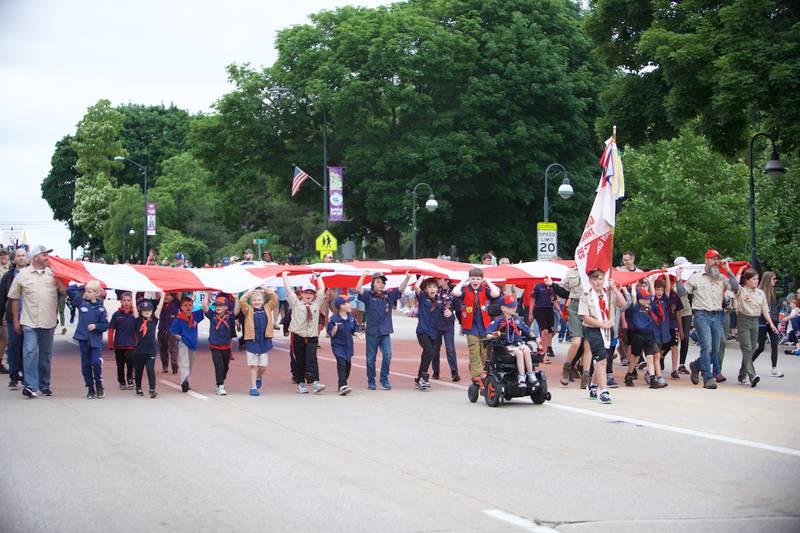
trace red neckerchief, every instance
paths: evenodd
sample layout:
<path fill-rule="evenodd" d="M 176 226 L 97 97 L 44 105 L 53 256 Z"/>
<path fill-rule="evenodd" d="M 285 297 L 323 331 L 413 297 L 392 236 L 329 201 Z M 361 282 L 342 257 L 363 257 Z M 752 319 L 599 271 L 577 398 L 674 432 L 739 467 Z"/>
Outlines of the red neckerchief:
<path fill-rule="evenodd" d="M 140 327 L 139 331 L 141 334 L 141 338 L 142 338 L 146 337 L 148 329 L 148 325 L 149 319 L 144 319 L 143 317 L 143 321 Z"/>
<path fill-rule="evenodd" d="M 228 323 L 229 315 L 230 311 L 226 311 L 225 315 L 220 315 L 216 312 L 215 314 L 218 319 L 215 325 L 215 329 L 218 330 L 223 323 L 226 325 L 226 329 L 227 329 L 229 328 Z M 224 320 L 222 320 L 222 317 L 224 317 Z"/>
<path fill-rule="evenodd" d="M 133 308 L 132 307 L 127 310 L 127 312 L 124 308 L 120 307 L 119 310 L 121 312 L 124 314 L 128 315 L 132 313 L 133 312 Z"/>
<path fill-rule="evenodd" d="M 506 336 L 509 337 L 509 330 L 513 330 L 513 331 L 516 336 L 520 336 L 520 330 L 516 324 L 516 322 L 513 317 L 507 318 L 509 317 L 504 317 L 503 321 L 500 325 L 501 328 L 505 327 L 506 331 Z"/>
<path fill-rule="evenodd" d="M 605 300 L 605 296 L 606 294 L 604 289 L 598 295 L 599 305 L 603 321 L 607 321 L 609 318 L 609 312 L 608 307 Z"/>
<path fill-rule="evenodd" d="M 188 323 L 189 328 L 194 328 L 195 326 L 193 317 L 193 313 L 185 314 L 182 310 L 177 316 L 178 319 L 182 319 Z"/>
<path fill-rule="evenodd" d="M 659 320 L 657 323 L 663 323 L 664 319 L 665 319 L 662 301 L 661 299 L 657 299 L 658 303 L 657 306 L 658 310 Z"/>

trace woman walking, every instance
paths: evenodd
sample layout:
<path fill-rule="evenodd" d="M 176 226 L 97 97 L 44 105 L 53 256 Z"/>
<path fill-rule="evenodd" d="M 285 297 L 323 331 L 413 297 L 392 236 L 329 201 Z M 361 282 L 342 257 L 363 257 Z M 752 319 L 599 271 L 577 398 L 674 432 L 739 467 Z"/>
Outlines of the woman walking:
<path fill-rule="evenodd" d="M 770 373 L 772 377 L 780 378 L 785 375 L 777 369 L 778 347 L 778 341 L 777 332 L 773 329 L 768 328 L 767 323 L 762 315 L 759 324 L 759 328 L 758 345 L 752 357 L 753 363 L 765 348 L 767 336 L 769 337 L 771 348 L 771 357 L 772 369 Z M 759 288 L 765 293 L 767 300 L 771 322 L 773 324 L 778 321 L 778 303 L 774 290 L 777 280 L 775 273 L 771 271 L 766 271 L 763 275 Z"/>
<path fill-rule="evenodd" d="M 757 345 L 763 350 L 763 341 L 759 344 L 760 327 L 758 322 L 763 321 L 769 324 L 771 334 L 777 331 L 774 323 L 770 315 L 770 310 L 766 293 L 758 287 L 759 277 L 757 271 L 749 269 L 742 274 L 742 286 L 736 295 L 738 338 L 742 353 L 742 361 L 737 380 L 744 385 L 747 378 L 751 387 L 756 387 L 761 378 L 755 372 L 753 364 L 753 356 Z"/>

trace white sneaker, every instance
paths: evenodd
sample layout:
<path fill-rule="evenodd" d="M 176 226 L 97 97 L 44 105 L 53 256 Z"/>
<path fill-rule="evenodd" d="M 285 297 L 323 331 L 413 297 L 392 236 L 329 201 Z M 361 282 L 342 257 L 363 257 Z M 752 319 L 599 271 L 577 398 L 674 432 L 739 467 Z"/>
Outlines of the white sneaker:
<path fill-rule="evenodd" d="M 525 375 L 521 374 L 519 374 L 518 377 L 518 385 L 524 386 L 525 384 L 526 386 L 526 379 Z"/>
<path fill-rule="evenodd" d="M 312 389 L 315 394 L 323 391 L 326 387 L 325 385 L 320 383 L 319 381 L 315 381 L 312 386 Z"/>
<path fill-rule="evenodd" d="M 784 377 L 784 374 L 781 372 L 776 368 L 772 368 L 770 375 L 773 377 L 779 378 Z"/>
<path fill-rule="evenodd" d="M 297 392 L 301 394 L 307 394 L 308 392 L 308 390 L 305 383 L 299 383 L 297 386 Z"/>
<path fill-rule="evenodd" d="M 217 388 L 216 393 L 221 396 L 223 396 L 227 394 L 225 390 L 223 385 L 219 385 Z"/>
<path fill-rule="evenodd" d="M 350 393 L 352 389 L 349 386 L 345 385 L 341 387 L 340 387 L 338 391 L 338 393 L 341 397 Z"/>

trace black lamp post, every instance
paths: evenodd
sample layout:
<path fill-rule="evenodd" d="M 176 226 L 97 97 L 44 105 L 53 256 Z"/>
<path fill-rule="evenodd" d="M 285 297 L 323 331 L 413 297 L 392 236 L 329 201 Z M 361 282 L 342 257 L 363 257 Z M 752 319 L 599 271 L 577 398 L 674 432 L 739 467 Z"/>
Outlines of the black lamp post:
<path fill-rule="evenodd" d="M 549 208 L 548 185 L 548 177 L 549 173 L 552 168 L 557 168 L 565 175 L 560 186 L 559 185 L 558 194 L 564 199 L 569 199 L 574 193 L 573 187 L 571 185 L 568 177 L 568 173 L 564 166 L 558 163 L 552 163 L 545 169 L 544 196 L 544 222 L 549 222 Z"/>
<path fill-rule="evenodd" d="M 775 148 L 774 140 L 767 134 L 763 132 L 759 132 L 752 136 L 749 146 L 749 203 L 750 225 L 750 245 L 751 265 L 759 271 L 761 270 L 761 266 L 757 256 L 756 247 L 755 201 L 755 187 L 754 172 L 753 149 L 755 140 L 760 136 L 766 137 L 770 142 L 772 147 L 772 151 L 769 159 L 763 171 L 772 178 L 777 178 L 781 176 L 785 173 L 785 168 Z"/>
<path fill-rule="evenodd" d="M 430 212 L 436 211 L 438 204 L 435 198 L 431 187 L 426 183 L 417 183 L 412 190 L 408 192 L 412 197 L 412 259 L 417 259 L 417 248 L 416 244 L 417 228 L 416 218 L 417 206 L 417 189 L 421 186 L 427 187 L 429 193 L 429 197 L 425 204 L 426 209 Z"/>

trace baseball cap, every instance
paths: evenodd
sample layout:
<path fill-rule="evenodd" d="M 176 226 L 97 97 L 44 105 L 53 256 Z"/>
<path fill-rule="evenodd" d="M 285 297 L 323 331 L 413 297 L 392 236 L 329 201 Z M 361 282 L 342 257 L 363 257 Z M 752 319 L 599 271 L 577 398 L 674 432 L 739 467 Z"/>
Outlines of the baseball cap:
<path fill-rule="evenodd" d="M 317 290 L 314 286 L 310 284 L 307 284 L 302 287 L 301 292 L 306 292 L 308 291 L 316 293 L 316 289 Z"/>
<path fill-rule="evenodd" d="M 641 299 L 652 300 L 653 297 L 648 291 L 644 290 L 639 290 L 638 293 L 638 297 L 636 298 Z"/>
<path fill-rule="evenodd" d="M 681 256 L 674 258 L 673 266 L 681 266 L 689 264 L 689 262 L 685 257 Z"/>
<path fill-rule="evenodd" d="M 229 258 L 226 257 L 222 259 L 222 265 L 224 266 L 228 266 L 230 265 L 230 261 Z"/>
<path fill-rule="evenodd" d="M 215 298 L 214 303 L 216 305 L 223 305 L 227 306 L 228 304 L 227 298 L 223 296 L 220 295 Z"/>
<path fill-rule="evenodd" d="M 342 305 L 351 301 L 352 300 L 348 297 L 347 297 L 340 296 L 335 299 L 334 304 L 337 309 L 339 309 Z"/>
<path fill-rule="evenodd" d="M 503 296 L 500 305 L 504 307 L 513 308 L 517 307 L 517 301 L 516 296 L 509 294 Z"/>
<path fill-rule="evenodd" d="M 144 299 L 139 302 L 137 306 L 140 311 L 145 310 L 153 310 L 153 305 L 151 301 L 146 299 Z"/>
<path fill-rule="evenodd" d="M 175 259 L 180 260 L 186 259 L 183 252 L 177 252 L 175 258 Z"/>
<path fill-rule="evenodd" d="M 715 249 L 708 249 L 704 255 L 705 259 L 708 259 L 716 257 L 721 257 L 721 254 Z"/>
<path fill-rule="evenodd" d="M 40 254 L 45 253 L 51 253 L 53 250 L 46 247 L 42 245 L 37 245 L 33 247 L 32 247 L 29 253 L 30 257 L 32 258 Z"/>
<path fill-rule="evenodd" d="M 379 279 L 383 279 L 384 283 L 388 282 L 388 278 L 381 272 L 374 272 L 372 275 L 372 280 Z"/>

